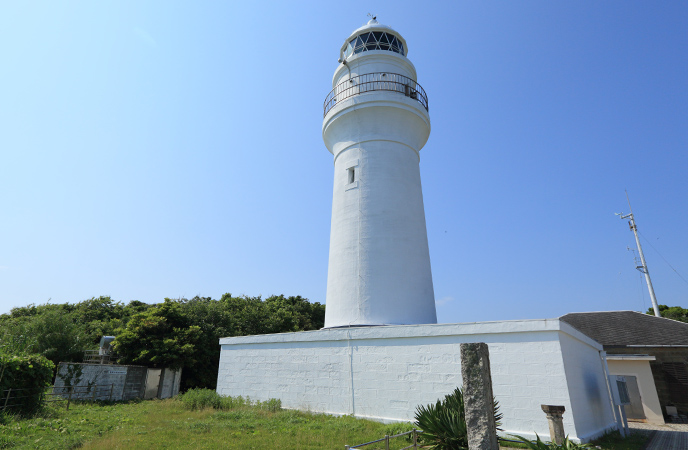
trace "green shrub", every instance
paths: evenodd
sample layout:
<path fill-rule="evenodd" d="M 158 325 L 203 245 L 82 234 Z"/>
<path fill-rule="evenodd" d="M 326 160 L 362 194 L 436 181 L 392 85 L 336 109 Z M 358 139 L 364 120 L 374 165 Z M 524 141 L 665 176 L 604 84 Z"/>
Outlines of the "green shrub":
<path fill-rule="evenodd" d="M 0 397 L 6 399 L 10 388 L 8 407 L 5 413 L 9 412 L 21 415 L 33 414 L 40 406 L 45 388 L 50 385 L 55 364 L 42 355 L 32 355 L 12 356 L 0 353 Z"/>
<path fill-rule="evenodd" d="M 252 401 L 247 397 L 237 396 L 239 397 L 222 396 L 215 391 L 210 389 L 190 389 L 177 397 L 187 409 L 193 410 L 209 408 L 221 410 L 229 410 L 244 407 L 252 407 L 269 411 L 274 412 L 281 409 L 281 400 L 277 399 L 270 399 L 266 401 Z"/>
<path fill-rule="evenodd" d="M 457 388 L 450 394 L 445 396 L 444 400 L 438 400 L 436 404 L 430 404 L 426 407 L 422 405 L 418 406 L 415 413 L 416 425 L 424 431 L 420 434 L 421 440 L 432 450 L 468 450 L 467 428 L 465 418 L 465 413 L 463 395 L 461 388 Z M 494 401 L 494 416 L 498 431 L 500 429 L 502 415 L 499 411 L 498 403 Z"/>
<path fill-rule="evenodd" d="M 190 389 L 179 396 L 178 399 L 188 409 L 192 410 L 208 408 L 219 409 L 221 408 L 222 398 L 216 391 L 208 389 Z"/>

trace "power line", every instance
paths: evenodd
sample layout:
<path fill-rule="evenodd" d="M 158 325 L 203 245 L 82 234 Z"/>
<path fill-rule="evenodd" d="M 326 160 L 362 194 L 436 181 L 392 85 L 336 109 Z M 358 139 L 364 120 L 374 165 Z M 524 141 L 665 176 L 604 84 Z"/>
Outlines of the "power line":
<path fill-rule="evenodd" d="M 657 253 L 664 261 L 681 279 L 688 284 L 688 280 L 685 279 L 663 256 L 652 244 L 649 239 L 644 236 L 639 230 L 638 232 L 646 241 Z"/>

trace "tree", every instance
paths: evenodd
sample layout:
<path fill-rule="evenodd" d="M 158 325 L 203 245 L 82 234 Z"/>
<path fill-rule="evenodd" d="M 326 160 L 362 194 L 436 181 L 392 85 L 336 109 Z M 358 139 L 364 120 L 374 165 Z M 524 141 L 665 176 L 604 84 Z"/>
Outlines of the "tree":
<path fill-rule="evenodd" d="M 182 384 L 185 389 L 195 387 L 216 388 L 219 365 L 219 339 L 225 337 L 310 330 L 322 328 L 324 324 L 324 306 L 318 303 L 311 303 L 306 299 L 299 296 L 294 297 L 272 296 L 264 301 L 259 297 L 233 297 L 228 292 L 218 301 L 205 297 L 196 297 L 190 300 L 181 300 L 180 304 L 189 321 L 202 329 L 196 348 L 196 362 L 193 367 L 184 370 L 182 374 Z"/>
<path fill-rule="evenodd" d="M 681 307 L 677 306 L 670 307 L 666 305 L 658 305 L 661 316 L 667 318 L 683 322 L 688 323 L 688 310 Z M 650 307 L 646 313 L 646 314 L 650 315 L 654 315 L 654 308 Z"/>
<path fill-rule="evenodd" d="M 180 303 L 166 298 L 163 303 L 144 312 L 136 314 L 130 319 L 125 328 L 118 329 L 114 344 L 114 349 L 119 356 L 119 362 L 126 364 L 139 364 L 152 367 L 167 368 L 175 369 L 192 366 L 196 361 L 195 355 L 197 343 L 201 335 L 201 330 L 199 326 L 193 325 L 183 311 Z"/>
<path fill-rule="evenodd" d="M 49 305 L 48 309 L 39 307 L 40 312 L 26 315 L 22 314 L 3 320 L 0 335 L 0 347 L 8 354 L 17 355 L 40 354 L 51 360 L 56 366 L 60 361 L 81 361 L 85 349 L 91 345 L 88 336 L 81 325 L 75 321 L 71 313 L 65 312 L 61 305 Z"/>

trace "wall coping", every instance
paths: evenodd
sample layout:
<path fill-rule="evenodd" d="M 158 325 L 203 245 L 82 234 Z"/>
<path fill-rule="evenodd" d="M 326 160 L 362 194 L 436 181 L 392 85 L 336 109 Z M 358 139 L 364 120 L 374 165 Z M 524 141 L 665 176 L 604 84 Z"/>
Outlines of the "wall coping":
<path fill-rule="evenodd" d="M 558 332 L 566 334 L 594 348 L 599 351 L 603 351 L 603 346 L 566 323 L 557 319 L 532 319 L 528 320 L 520 320 L 441 324 L 401 325 L 390 325 L 359 327 L 333 328 L 325 328 L 320 330 L 219 338 L 219 345 L 265 344 L 307 342 L 338 341 L 347 340 L 410 338 L 507 334 L 541 332 Z"/>

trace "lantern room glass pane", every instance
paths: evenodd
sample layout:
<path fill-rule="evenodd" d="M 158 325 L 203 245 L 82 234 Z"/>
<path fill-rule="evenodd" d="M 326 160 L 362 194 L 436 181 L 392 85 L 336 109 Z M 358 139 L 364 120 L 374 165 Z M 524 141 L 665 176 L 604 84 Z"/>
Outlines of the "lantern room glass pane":
<path fill-rule="evenodd" d="M 345 57 L 355 54 L 370 50 L 378 50 L 391 51 L 405 55 L 403 44 L 401 42 L 396 36 L 390 33 L 380 32 L 374 32 L 364 33 L 350 40 L 345 52 Z"/>

